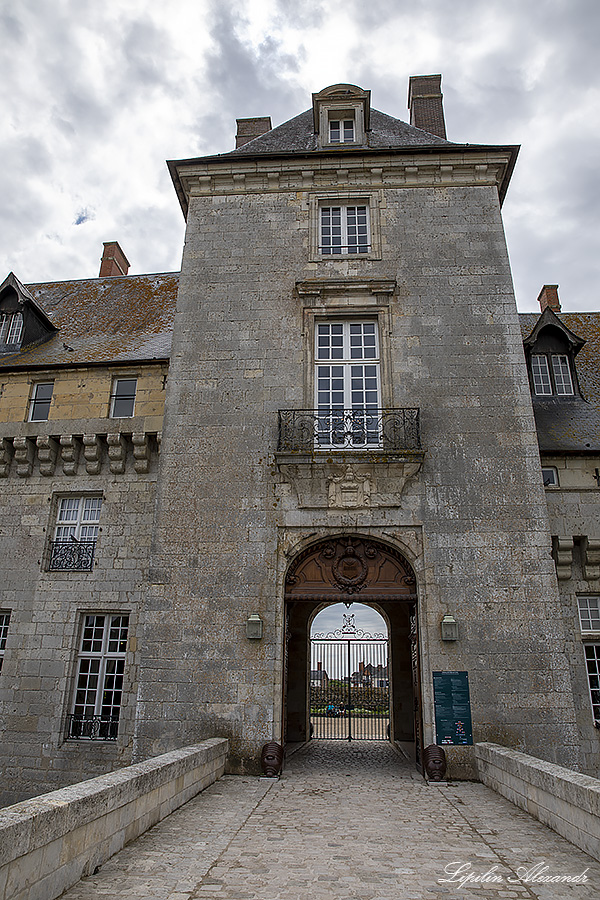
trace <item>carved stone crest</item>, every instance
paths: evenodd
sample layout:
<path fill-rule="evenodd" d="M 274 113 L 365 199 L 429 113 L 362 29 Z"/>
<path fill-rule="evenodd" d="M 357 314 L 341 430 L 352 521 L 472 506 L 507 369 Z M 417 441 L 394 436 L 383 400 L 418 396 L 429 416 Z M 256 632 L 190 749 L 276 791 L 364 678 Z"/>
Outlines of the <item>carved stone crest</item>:
<path fill-rule="evenodd" d="M 337 472 L 333 472 L 327 479 L 328 495 L 328 507 L 333 508 L 363 508 L 370 506 L 371 490 L 371 479 L 370 474 L 366 473 L 358 475 L 352 465 L 340 467 Z"/>

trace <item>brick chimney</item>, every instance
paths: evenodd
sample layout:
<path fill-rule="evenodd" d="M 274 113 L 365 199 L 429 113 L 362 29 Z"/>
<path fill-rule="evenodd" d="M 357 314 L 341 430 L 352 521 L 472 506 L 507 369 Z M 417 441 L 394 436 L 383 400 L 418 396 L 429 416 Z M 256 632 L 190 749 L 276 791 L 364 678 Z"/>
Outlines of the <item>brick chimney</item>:
<path fill-rule="evenodd" d="M 408 106 L 410 113 L 410 124 L 437 136 L 446 139 L 446 132 L 441 89 L 441 75 L 413 76 L 409 78 Z"/>
<path fill-rule="evenodd" d="M 317 664 L 317 671 L 321 671 L 322 669 L 322 662 L 318 661 Z"/>
<path fill-rule="evenodd" d="M 548 307 L 555 312 L 561 312 L 561 306 L 558 295 L 558 285 L 544 285 L 540 292 L 538 299 L 541 312 L 543 312 Z"/>
<path fill-rule="evenodd" d="M 246 118 L 236 119 L 237 126 L 236 143 L 236 149 L 240 148 L 252 140 L 268 132 L 272 129 L 271 117 L 255 117 L 253 118 Z"/>
<path fill-rule="evenodd" d="M 99 277 L 127 275 L 130 264 L 124 254 L 118 242 L 113 241 L 111 242 L 103 242 L 104 250 L 100 266 Z"/>

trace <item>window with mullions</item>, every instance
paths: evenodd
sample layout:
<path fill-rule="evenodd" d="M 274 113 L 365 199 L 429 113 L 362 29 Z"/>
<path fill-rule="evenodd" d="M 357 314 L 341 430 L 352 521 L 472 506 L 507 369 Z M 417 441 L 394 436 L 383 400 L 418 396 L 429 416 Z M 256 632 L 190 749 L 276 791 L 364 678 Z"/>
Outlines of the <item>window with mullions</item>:
<path fill-rule="evenodd" d="M 534 393 L 539 396 L 566 396 L 574 394 L 573 384 L 568 356 L 560 354 L 534 354 L 531 358 L 531 365 Z"/>
<path fill-rule="evenodd" d="M 315 356 L 316 360 L 315 383 L 316 415 L 317 419 L 316 444 L 319 448 L 356 449 L 377 447 L 381 444 L 380 411 L 380 376 L 378 331 L 376 322 L 343 322 L 316 323 L 316 339 Z"/>
<path fill-rule="evenodd" d="M 133 417 L 137 386 L 137 378 L 118 378 L 113 381 L 111 397 L 110 417 L 117 418 L 124 418 Z"/>
<path fill-rule="evenodd" d="M 10 612 L 0 612 L 0 671 L 1 673 L 5 651 L 10 621 Z"/>
<path fill-rule="evenodd" d="M 20 345 L 23 328 L 23 318 L 21 312 L 10 314 L 4 314 L 0 315 L 0 345 Z"/>
<path fill-rule="evenodd" d="M 578 597 L 579 614 L 582 633 L 589 632 L 600 632 L 600 597 L 587 597 Z"/>
<path fill-rule="evenodd" d="M 68 738 L 95 740 L 116 740 L 121 707 L 129 621 L 128 615 L 85 615 L 81 644 L 78 658 L 75 694 L 72 713 L 69 717 Z"/>
<path fill-rule="evenodd" d="M 600 727 L 600 644 L 585 644 L 584 648 L 591 704 L 594 721 L 597 727 Z"/>
<path fill-rule="evenodd" d="M 33 386 L 29 409 L 29 421 L 46 421 L 48 420 L 54 385 L 52 381 L 47 383 L 38 383 Z"/>
<path fill-rule="evenodd" d="M 72 570 L 87 571 L 92 570 L 99 527 L 99 521 L 102 502 L 102 497 L 70 496 L 59 498 L 54 538 L 50 546 L 48 569 L 52 571 L 68 571 Z"/>
<path fill-rule="evenodd" d="M 371 251 L 369 224 L 369 208 L 367 204 L 357 205 L 320 206 L 320 237 L 319 250 L 322 255 L 345 255 L 367 253 Z"/>
<path fill-rule="evenodd" d="M 330 143 L 351 143 L 355 141 L 355 128 L 354 119 L 331 119 L 329 122 L 329 139 Z"/>

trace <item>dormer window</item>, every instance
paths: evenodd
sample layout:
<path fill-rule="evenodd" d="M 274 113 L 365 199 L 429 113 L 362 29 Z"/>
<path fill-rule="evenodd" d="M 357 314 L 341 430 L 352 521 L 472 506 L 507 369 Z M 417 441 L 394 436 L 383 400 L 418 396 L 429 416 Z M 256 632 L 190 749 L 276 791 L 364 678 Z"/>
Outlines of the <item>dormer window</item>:
<path fill-rule="evenodd" d="M 540 316 L 533 330 L 524 342 L 529 371 L 531 390 L 534 397 L 540 400 L 554 398 L 570 398 L 581 397 L 575 365 L 575 357 L 585 342 L 569 329 L 550 307 L 546 307 Z"/>
<path fill-rule="evenodd" d="M 318 137 L 319 146 L 325 148 L 334 148 L 340 145 L 363 145 L 366 141 L 366 136 L 370 129 L 370 92 L 349 84 L 338 84 L 326 88 L 317 94 L 313 94 L 313 107 L 314 129 Z"/>
<path fill-rule="evenodd" d="M 534 354 L 531 358 L 531 368 L 534 391 L 537 396 L 565 396 L 574 394 L 573 381 L 567 354 Z"/>
<path fill-rule="evenodd" d="M 57 330 L 44 311 L 36 302 L 29 290 L 11 272 L 0 286 L 0 353 L 7 354 L 18 352 L 23 348 L 51 337 Z"/>
<path fill-rule="evenodd" d="M 23 329 L 23 315 L 19 312 L 9 314 L 2 314 L 0 317 L 0 345 L 20 347 Z"/>

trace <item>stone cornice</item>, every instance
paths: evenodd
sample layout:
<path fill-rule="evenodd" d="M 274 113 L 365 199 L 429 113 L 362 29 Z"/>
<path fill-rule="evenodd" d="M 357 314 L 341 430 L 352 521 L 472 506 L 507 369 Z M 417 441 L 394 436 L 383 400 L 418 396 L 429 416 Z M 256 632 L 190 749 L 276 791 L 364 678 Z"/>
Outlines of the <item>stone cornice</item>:
<path fill-rule="evenodd" d="M 190 197 L 201 196 L 256 193 L 349 191 L 412 187 L 490 185 L 497 186 L 502 201 L 519 149 L 515 147 L 448 147 L 426 152 L 421 150 L 394 152 L 363 153 L 351 155 L 314 154 L 310 157 L 300 154 L 262 158 L 225 157 L 183 160 L 168 163 L 183 210 L 186 215 Z"/>
<path fill-rule="evenodd" d="M 0 479 L 15 475 L 22 478 L 38 475 L 49 477 L 63 475 L 99 475 L 103 470 L 117 476 L 129 471 L 138 475 L 147 474 L 160 449 L 161 433 L 136 432 L 132 433 L 108 432 L 102 433 L 71 434 L 4 437 L 0 438 Z"/>

